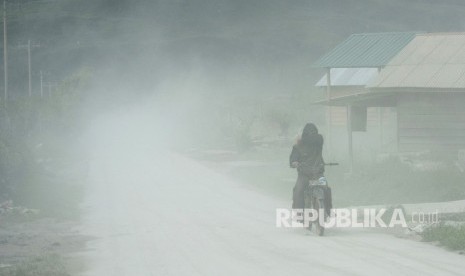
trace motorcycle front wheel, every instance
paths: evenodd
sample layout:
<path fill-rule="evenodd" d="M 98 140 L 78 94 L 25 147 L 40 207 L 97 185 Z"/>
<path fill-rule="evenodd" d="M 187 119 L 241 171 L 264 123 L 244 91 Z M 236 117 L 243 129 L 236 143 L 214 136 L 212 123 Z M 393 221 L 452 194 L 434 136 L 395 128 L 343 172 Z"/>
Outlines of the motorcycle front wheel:
<path fill-rule="evenodd" d="M 324 214 L 325 217 L 323 221 L 325 221 L 326 217 L 324 202 L 324 200 L 315 198 L 314 197 L 312 201 L 313 209 L 319 212 L 317 213 L 320 214 Z M 319 236 L 323 236 L 324 234 L 324 230 L 325 230 L 324 226 L 320 224 L 320 218 L 318 218 L 314 223 L 315 225 L 314 230 L 315 228 L 315 233 Z"/>

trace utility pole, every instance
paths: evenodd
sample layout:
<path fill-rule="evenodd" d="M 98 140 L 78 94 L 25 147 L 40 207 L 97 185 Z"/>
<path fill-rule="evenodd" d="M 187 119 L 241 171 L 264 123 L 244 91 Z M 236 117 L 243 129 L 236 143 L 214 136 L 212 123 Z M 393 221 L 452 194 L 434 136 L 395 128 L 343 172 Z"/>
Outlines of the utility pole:
<path fill-rule="evenodd" d="M 28 44 L 24 45 L 19 45 L 18 48 L 26 48 L 28 52 L 28 75 L 29 93 L 29 97 L 32 97 L 32 67 L 31 56 L 32 56 L 31 52 L 32 48 L 39 47 L 40 47 L 40 43 L 39 45 L 32 45 L 31 40 L 28 40 Z"/>
<path fill-rule="evenodd" d="M 29 97 L 32 97 L 32 90 L 31 73 L 31 40 L 28 40 L 28 85 Z"/>
<path fill-rule="evenodd" d="M 6 7 L 6 0 L 4 0 L 3 3 L 3 13 L 4 41 L 4 97 L 5 107 L 7 106 L 8 96 L 8 61 L 7 42 L 7 26 Z"/>
<path fill-rule="evenodd" d="M 42 99 L 43 97 L 43 72 L 44 71 L 40 70 L 40 93 Z"/>

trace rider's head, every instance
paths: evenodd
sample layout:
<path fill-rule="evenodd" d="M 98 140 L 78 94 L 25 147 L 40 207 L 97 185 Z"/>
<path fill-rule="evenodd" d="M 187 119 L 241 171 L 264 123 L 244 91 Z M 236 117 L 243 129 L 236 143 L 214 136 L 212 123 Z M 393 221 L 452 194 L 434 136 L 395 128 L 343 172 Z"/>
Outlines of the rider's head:
<path fill-rule="evenodd" d="M 318 134 L 318 130 L 316 126 L 312 123 L 307 123 L 304 128 L 301 136 L 312 135 Z"/>
<path fill-rule="evenodd" d="M 310 144 L 315 141 L 316 141 L 318 134 L 318 130 L 316 126 L 312 123 L 307 123 L 304 128 L 302 134 L 301 141 L 305 144 Z"/>

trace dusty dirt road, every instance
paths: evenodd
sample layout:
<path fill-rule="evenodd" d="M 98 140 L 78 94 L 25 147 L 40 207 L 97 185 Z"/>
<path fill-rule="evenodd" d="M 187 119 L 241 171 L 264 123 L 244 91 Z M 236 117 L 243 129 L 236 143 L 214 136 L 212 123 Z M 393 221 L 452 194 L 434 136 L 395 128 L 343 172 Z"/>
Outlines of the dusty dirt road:
<path fill-rule="evenodd" d="M 192 160 L 152 147 L 149 142 L 139 141 L 127 147 L 109 143 L 105 139 L 96 148 L 91 166 L 89 189 L 84 209 L 85 213 L 84 227 L 86 234 L 98 237 L 88 243 L 88 250 L 83 253 L 87 266 L 84 275 L 295 275 L 463 275 L 465 268 L 465 257 L 425 243 L 396 238 L 389 235 L 364 230 L 330 229 L 324 237 L 309 235 L 302 229 L 279 229 L 275 227 L 275 210 L 279 207 L 288 207 L 289 202 L 280 202 L 244 188 Z M 119 137 L 115 143 L 123 143 Z"/>

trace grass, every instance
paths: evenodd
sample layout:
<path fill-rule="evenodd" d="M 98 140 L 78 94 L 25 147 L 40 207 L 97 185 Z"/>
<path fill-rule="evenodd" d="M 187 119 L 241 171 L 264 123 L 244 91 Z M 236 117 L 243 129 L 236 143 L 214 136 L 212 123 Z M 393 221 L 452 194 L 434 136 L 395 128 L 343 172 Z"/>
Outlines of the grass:
<path fill-rule="evenodd" d="M 465 250 L 465 225 L 457 226 L 447 225 L 441 224 L 436 227 L 432 227 L 425 230 L 422 235 L 423 237 L 423 241 L 429 242 L 433 242 L 437 241 L 442 245 L 450 249 L 455 250 Z"/>
<path fill-rule="evenodd" d="M 334 190 L 343 195 L 339 200 L 342 205 L 361 205 L 384 204 L 394 204 L 449 201 L 456 200 L 460 200 L 465 198 L 465 175 L 454 168 L 450 168 L 431 171 L 418 171 L 412 170 L 408 165 L 401 163 L 397 158 L 391 158 L 379 163 L 368 164 L 361 166 L 351 175 L 335 175 Z"/>
<path fill-rule="evenodd" d="M 87 169 L 84 162 L 85 158 L 84 154 L 79 155 L 77 146 L 61 139 L 47 136 L 39 140 L 45 140 L 40 148 L 35 148 L 31 156 L 34 160 L 40 159 L 45 160 L 40 163 L 36 162 L 30 162 L 28 167 L 26 167 L 15 188 L 13 200 L 15 205 L 24 206 L 30 208 L 39 209 L 41 215 L 45 215 L 62 219 L 77 219 L 79 216 L 79 206 L 84 194 L 84 183 L 86 180 Z"/>
<path fill-rule="evenodd" d="M 24 260 L 18 264 L 10 267 L 0 268 L 0 276 L 65 276 L 69 275 L 66 271 L 65 263 L 64 259 L 57 255 L 44 255 Z"/>
<path fill-rule="evenodd" d="M 13 188 L 8 198 L 12 200 L 14 209 L 0 217 L 2 224 L 2 238 L 5 244 L 11 243 L 0 260 L 0 264 L 9 264 L 13 266 L 0 268 L 0 276 L 45 275 L 43 276 L 69 275 L 64 259 L 58 255 L 75 249 L 76 244 L 73 235 L 68 236 L 70 229 L 68 223 L 79 219 L 79 206 L 84 194 L 84 185 L 87 170 L 80 155 L 74 153 L 75 149 L 71 146 L 63 144 L 49 142 L 40 147 L 30 147 L 38 151 L 27 155 L 31 161 L 20 166 L 21 171 L 15 175 Z M 44 250 L 50 245 L 59 232 L 60 238 L 56 237 L 59 242 L 54 254 L 44 254 Z M 66 231 L 65 237 L 61 236 L 62 231 Z M 45 161 L 39 162 L 35 161 L 41 159 Z M 20 246 L 14 241 L 20 241 Z"/>
<path fill-rule="evenodd" d="M 334 205 L 336 207 L 385 204 L 386 205 L 394 205 L 408 203 L 439 202 L 444 201 L 460 200 L 465 198 L 465 175 L 453 168 L 434 171 L 415 171 L 395 158 L 391 158 L 378 163 L 358 165 L 352 174 L 348 174 L 344 165 L 326 168 L 326 176 L 332 189 Z M 228 171 L 230 176 L 247 186 L 265 193 L 287 200 L 291 200 L 291 193 L 297 177 L 295 170 L 290 169 L 287 162 L 290 149 L 274 149 L 262 151 L 249 151 L 238 156 L 238 160 L 248 160 L 263 161 L 265 165 L 254 167 L 234 167 Z"/>
<path fill-rule="evenodd" d="M 19 195 L 16 196 L 16 201 L 18 204 L 38 209 L 39 211 L 39 217 L 45 216 L 58 218 L 59 219 L 69 219 L 74 220 L 79 218 L 80 211 L 79 210 L 79 204 L 83 198 L 84 192 L 83 185 L 73 184 L 63 181 L 50 180 L 41 182 L 39 181 L 35 183 L 37 185 L 27 185 L 22 188 Z"/>

